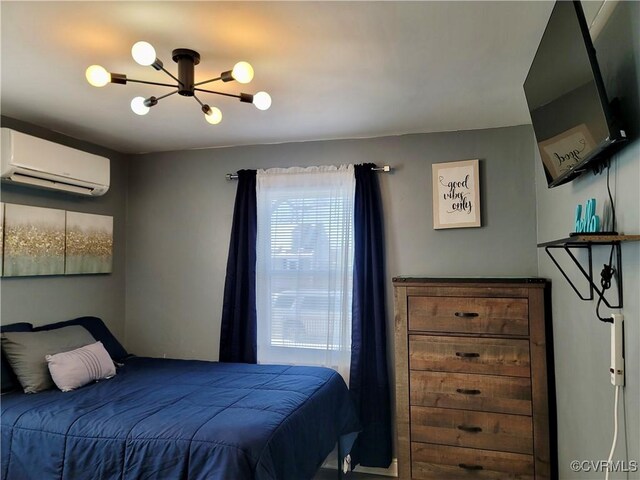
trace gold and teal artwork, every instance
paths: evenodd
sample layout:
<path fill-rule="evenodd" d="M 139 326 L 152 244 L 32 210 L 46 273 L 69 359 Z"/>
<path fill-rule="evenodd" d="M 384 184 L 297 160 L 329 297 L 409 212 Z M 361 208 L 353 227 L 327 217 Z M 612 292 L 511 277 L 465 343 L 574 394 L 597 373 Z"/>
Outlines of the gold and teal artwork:
<path fill-rule="evenodd" d="M 65 262 L 65 210 L 10 204 L 6 204 L 4 211 L 4 253 L 3 258 L 4 266 L 3 277 L 46 275 L 57 275 L 64 274 Z"/>
<path fill-rule="evenodd" d="M 84 274 L 111 273 L 112 269 L 113 247 L 113 216 L 108 216 L 67 211 L 66 220 L 66 245 L 65 274 Z"/>
<path fill-rule="evenodd" d="M 0 274 L 1 276 L 4 263 L 3 259 L 4 251 L 4 203 L 0 201 Z"/>

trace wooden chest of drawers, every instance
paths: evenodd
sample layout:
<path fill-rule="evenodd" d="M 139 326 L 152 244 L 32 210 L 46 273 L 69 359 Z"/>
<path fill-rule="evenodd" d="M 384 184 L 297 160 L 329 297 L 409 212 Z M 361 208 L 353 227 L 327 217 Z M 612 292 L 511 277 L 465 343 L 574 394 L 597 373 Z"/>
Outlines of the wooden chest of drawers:
<path fill-rule="evenodd" d="M 439 279 L 398 277 L 394 279 L 395 298 L 396 399 L 398 467 L 400 479 L 456 480 L 461 479 L 546 479 L 556 477 L 554 411 L 549 399 L 554 400 L 553 375 L 551 368 L 550 328 L 545 319 L 545 300 L 549 285 L 543 279 Z"/>

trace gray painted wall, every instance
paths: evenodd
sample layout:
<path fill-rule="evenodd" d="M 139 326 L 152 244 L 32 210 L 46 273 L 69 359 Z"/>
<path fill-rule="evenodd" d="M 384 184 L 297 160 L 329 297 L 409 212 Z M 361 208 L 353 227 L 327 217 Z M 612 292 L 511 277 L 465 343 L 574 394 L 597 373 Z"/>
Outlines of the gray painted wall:
<path fill-rule="evenodd" d="M 0 198 L 3 202 L 44 207 L 114 216 L 114 248 L 113 273 L 108 275 L 90 275 L 2 278 L 0 282 L 1 296 L 1 322 L 5 324 L 24 321 L 39 325 L 89 315 L 101 317 L 119 339 L 123 341 L 125 316 L 125 236 L 127 185 L 127 167 L 126 156 L 115 152 L 10 118 L 2 117 L 2 126 L 92 153 L 111 158 L 111 187 L 103 197 L 85 197 L 1 183 Z"/>
<path fill-rule="evenodd" d="M 539 274 L 552 279 L 553 320 L 557 393 L 560 478 L 590 479 L 603 478 L 604 473 L 572 472 L 569 466 L 571 460 L 607 460 L 613 434 L 613 409 L 614 389 L 609 380 L 609 326 L 598 321 L 595 315 L 596 302 L 586 302 L 579 299 L 542 249 L 538 254 Z M 620 2 L 595 44 L 609 97 L 619 97 L 622 102 L 625 127 L 632 141 L 612 162 L 611 185 L 616 207 L 618 231 L 637 235 L 640 231 L 640 102 L 640 2 Z M 640 363 L 639 352 L 640 328 L 640 241 L 622 245 L 624 301 L 627 383 L 620 404 L 620 417 L 627 427 L 621 427 L 616 458 L 640 461 Z M 607 197 L 606 175 L 593 176 L 589 173 L 569 184 L 552 189 L 547 189 L 541 163 L 536 151 L 536 166 L 538 237 L 540 242 L 566 237 L 573 228 L 574 207 L 594 197 L 601 206 Z M 599 283 L 599 273 L 609 254 L 609 247 L 595 247 L 594 252 L 594 272 Z M 639 478 L 637 474 L 612 474 L 610 478 Z M 605 307 L 600 310 L 603 315 L 612 312 Z M 577 279 L 579 273 L 572 269 L 572 277 Z M 580 260 L 586 261 L 586 255 L 579 255 Z"/>
<path fill-rule="evenodd" d="M 372 162 L 393 165 L 395 172 L 380 175 L 386 225 L 389 332 L 393 321 L 392 286 L 390 280 L 395 275 L 470 276 L 531 276 L 537 273 L 535 235 L 533 140 L 529 126 L 498 129 L 337 141 L 312 142 L 173 152 L 135 157 L 130 166 L 127 242 L 127 346 L 137 354 L 210 359 L 217 359 L 225 272 L 236 183 L 225 179 L 225 174 L 244 168 Z M 434 231 L 432 227 L 431 164 L 473 158 L 481 159 L 483 228 Z"/>

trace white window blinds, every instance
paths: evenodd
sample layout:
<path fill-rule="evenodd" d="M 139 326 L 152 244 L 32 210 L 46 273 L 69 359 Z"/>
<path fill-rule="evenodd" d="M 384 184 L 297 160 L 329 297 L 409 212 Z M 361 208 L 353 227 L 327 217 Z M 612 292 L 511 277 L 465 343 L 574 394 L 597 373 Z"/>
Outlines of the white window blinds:
<path fill-rule="evenodd" d="M 353 207 L 355 183 L 353 165 L 336 167 L 318 167 L 257 170 L 257 254 L 256 277 L 258 363 L 317 365 L 334 368 L 348 381 L 351 345 L 351 308 L 353 265 Z"/>

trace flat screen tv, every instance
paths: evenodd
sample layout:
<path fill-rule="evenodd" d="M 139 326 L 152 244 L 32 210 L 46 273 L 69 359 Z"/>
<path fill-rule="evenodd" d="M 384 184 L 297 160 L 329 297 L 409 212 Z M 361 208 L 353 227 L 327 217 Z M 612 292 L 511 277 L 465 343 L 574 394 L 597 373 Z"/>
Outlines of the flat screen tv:
<path fill-rule="evenodd" d="M 625 133 L 614 120 L 606 93 L 588 28 L 580 1 L 561 1 L 556 2 L 524 84 L 524 90 L 537 142 L 549 187 L 554 187 L 571 181 L 590 167 L 594 167 L 610 157 L 626 139 Z"/>

